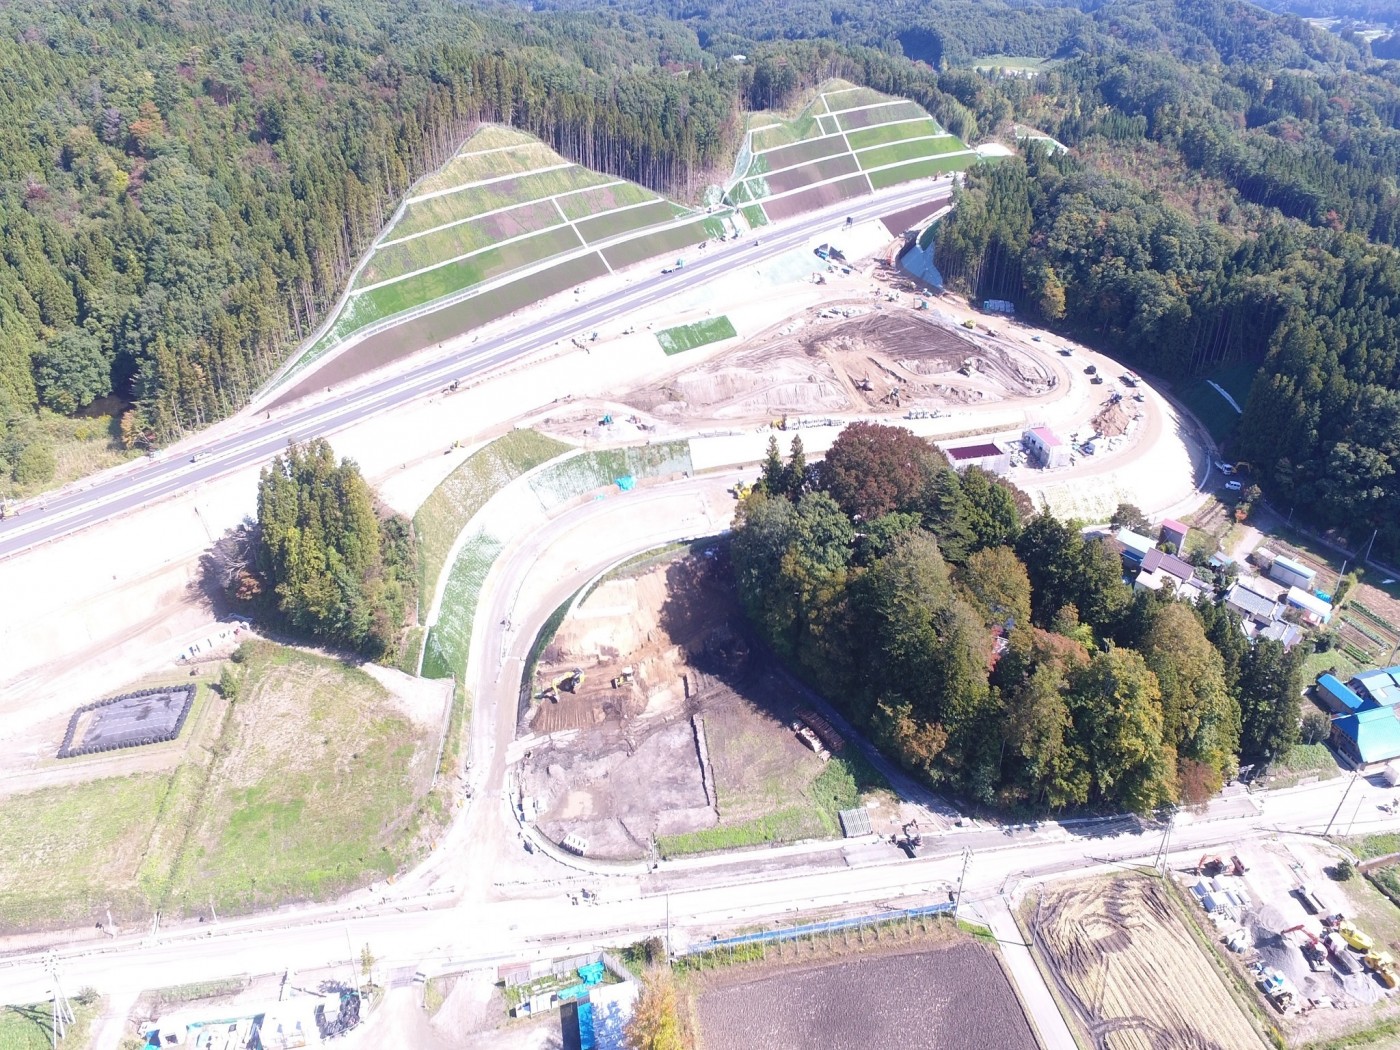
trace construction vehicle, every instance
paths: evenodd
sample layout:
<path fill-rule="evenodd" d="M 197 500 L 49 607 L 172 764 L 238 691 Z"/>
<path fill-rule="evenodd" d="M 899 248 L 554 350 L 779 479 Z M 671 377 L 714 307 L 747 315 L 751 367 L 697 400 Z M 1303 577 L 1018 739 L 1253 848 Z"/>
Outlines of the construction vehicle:
<path fill-rule="evenodd" d="M 961 326 L 969 330 L 973 330 L 977 327 L 971 319 L 961 322 Z"/>
<path fill-rule="evenodd" d="M 748 498 L 752 491 L 752 486 L 750 483 L 741 481 L 730 487 L 728 491 L 736 500 L 741 502 Z"/>
<path fill-rule="evenodd" d="M 1197 864 L 1195 874 L 1199 876 L 1208 876 L 1220 874 L 1225 870 L 1225 862 L 1221 856 L 1205 854 L 1201 857 Z"/>
<path fill-rule="evenodd" d="M 600 426 L 611 426 L 614 422 L 613 417 L 609 414 L 605 414 L 599 419 L 598 424 Z"/>
<path fill-rule="evenodd" d="M 1260 976 L 1260 986 L 1273 1005 L 1282 1013 L 1286 1012 L 1295 1004 L 1296 998 L 1293 991 L 1288 987 L 1286 977 L 1281 973 L 1275 970 L 1265 970 Z"/>
<path fill-rule="evenodd" d="M 576 693 L 583 683 L 586 677 L 585 672 L 580 668 L 576 668 L 569 672 L 560 676 L 553 681 L 553 690 Z"/>
<path fill-rule="evenodd" d="M 633 669 L 630 665 L 623 668 L 620 674 L 611 679 L 611 688 L 616 689 L 630 683 L 633 678 Z"/>
<path fill-rule="evenodd" d="M 1337 926 L 1337 932 L 1348 945 L 1355 950 L 1363 953 L 1370 952 L 1374 945 L 1374 940 L 1349 921 L 1345 920 Z"/>
<path fill-rule="evenodd" d="M 1320 940 L 1303 926 L 1299 924 L 1281 932 L 1284 936 L 1295 932 L 1303 934 L 1300 949 L 1311 970 L 1315 972 L 1320 972 L 1327 969 L 1327 949 Z"/>
<path fill-rule="evenodd" d="M 1230 859 L 1233 875 L 1240 877 L 1244 875 L 1248 869 L 1238 855 L 1232 855 Z"/>
<path fill-rule="evenodd" d="M 1329 932 L 1323 937 L 1323 942 L 1337 969 L 1345 975 L 1351 975 L 1357 972 L 1356 962 L 1345 941 L 1336 932 Z"/>
<path fill-rule="evenodd" d="M 930 308 L 926 299 L 918 299 L 915 304 L 914 309 L 918 311 L 926 311 Z"/>

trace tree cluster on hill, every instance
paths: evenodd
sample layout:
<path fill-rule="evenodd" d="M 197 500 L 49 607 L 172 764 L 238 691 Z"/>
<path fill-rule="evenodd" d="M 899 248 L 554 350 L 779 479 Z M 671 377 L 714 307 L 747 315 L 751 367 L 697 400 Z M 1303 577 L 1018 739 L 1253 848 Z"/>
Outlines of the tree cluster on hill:
<path fill-rule="evenodd" d="M 1235 615 L 1213 606 L 1199 609 L 1156 592 L 1135 593 L 1123 582 L 1120 556 L 1109 546 L 1046 514 L 1032 515 L 1028 500 L 1008 483 L 975 467 L 957 473 L 938 450 L 901 428 L 861 423 L 847 427 L 819 466 L 788 469 L 774 444 L 755 490 L 739 509 L 731 558 L 739 594 L 751 619 L 778 653 L 912 771 L 982 802 L 1045 810 L 1094 804 L 1147 812 L 1166 804 L 1199 802 L 1213 794 L 1243 759 L 1253 762 L 1273 758 L 1297 739 L 1303 653 L 1266 640 L 1250 646 Z"/>
<path fill-rule="evenodd" d="M 233 568 L 222 580 L 230 598 L 306 636 L 347 647 L 376 659 L 394 655 L 415 597 L 416 564 L 411 528 L 403 517 L 382 514 L 356 464 L 346 459 L 337 464 L 331 446 L 321 438 L 304 445 L 293 444 L 261 473 L 258 490 L 258 515 L 246 563 Z"/>
<path fill-rule="evenodd" d="M 0 11 L 0 63 L 11 73 L 0 106 L 0 496 L 13 484 L 39 485 L 54 471 L 35 406 L 69 415 L 109 395 L 127 406 L 121 433 L 129 448 L 163 442 L 237 409 L 333 304 L 354 263 L 414 179 L 447 159 L 477 121 L 500 121 L 537 134 L 572 159 L 665 191 L 693 195 L 710 169 L 729 164 L 737 133 L 741 72 L 704 56 L 687 30 L 601 14 L 540 20 L 433 0 L 407 7 L 382 0 L 327 0 L 313 9 L 286 3 L 251 5 L 225 0 L 204 4 L 17 0 Z"/>

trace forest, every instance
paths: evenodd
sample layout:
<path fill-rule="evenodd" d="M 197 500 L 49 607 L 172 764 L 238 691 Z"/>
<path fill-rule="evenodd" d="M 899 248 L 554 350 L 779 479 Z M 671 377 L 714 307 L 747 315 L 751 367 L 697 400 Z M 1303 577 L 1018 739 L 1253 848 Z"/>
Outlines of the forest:
<path fill-rule="evenodd" d="M 730 549 L 735 582 L 750 619 L 774 650 L 911 771 L 938 786 L 979 802 L 1036 813 L 1098 806 L 1147 813 L 1208 800 L 1240 765 L 1273 759 L 1297 739 L 1305 645 L 1288 652 L 1276 641 L 1249 642 L 1234 615 L 1215 605 L 1192 606 L 1167 592 L 1135 592 L 1124 583 L 1117 550 L 1046 514 L 1033 515 L 1024 493 L 975 467 L 958 474 L 937 449 L 901 428 L 859 422 L 845 429 L 820 465 L 806 465 L 798 442 L 786 464 L 774 443 L 754 491 L 741 507 Z"/>
<path fill-rule="evenodd" d="M 1400 555 L 1400 414 L 1395 339 L 1400 218 L 1400 63 L 1380 61 L 1365 41 L 1234 0 L 1126 0 L 1072 4 L 799 0 L 785 5 L 654 0 L 490 2 L 327 0 L 316 5 L 214 0 L 195 11 L 172 0 L 17 0 L 0 10 L 0 60 L 11 73 L 0 99 L 0 357 L 0 500 L 72 477 L 54 421 L 114 417 L 115 442 L 130 453 L 161 445 L 236 410 L 322 320 L 354 263 L 413 180 L 441 163 L 479 121 L 502 121 L 539 135 L 571 159 L 693 202 L 728 170 L 748 111 L 787 106 L 833 75 L 916 100 L 964 140 L 1013 139 L 1013 124 L 1032 125 L 1070 148 L 975 172 L 938 237 L 938 261 L 956 291 L 1016 299 L 1023 311 L 1170 381 L 1242 364 L 1261 366 L 1230 453 L 1249 464 L 1273 501 L 1297 506 L 1356 548 L 1374 534 L 1375 554 Z M 970 68 L 977 57 L 1008 54 L 1054 61 L 1027 77 L 1000 77 Z"/>

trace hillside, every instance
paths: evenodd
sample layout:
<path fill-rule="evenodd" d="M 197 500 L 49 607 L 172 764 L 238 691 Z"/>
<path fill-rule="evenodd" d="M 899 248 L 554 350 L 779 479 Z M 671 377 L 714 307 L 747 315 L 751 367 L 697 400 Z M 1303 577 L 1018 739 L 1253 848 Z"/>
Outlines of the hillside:
<path fill-rule="evenodd" d="M 749 226 L 755 227 L 910 180 L 967 168 L 977 157 L 959 138 L 943 130 L 931 116 L 915 103 L 837 80 L 822 85 L 813 101 L 791 120 L 780 120 L 766 114 L 754 115 L 725 200 L 740 208 Z"/>

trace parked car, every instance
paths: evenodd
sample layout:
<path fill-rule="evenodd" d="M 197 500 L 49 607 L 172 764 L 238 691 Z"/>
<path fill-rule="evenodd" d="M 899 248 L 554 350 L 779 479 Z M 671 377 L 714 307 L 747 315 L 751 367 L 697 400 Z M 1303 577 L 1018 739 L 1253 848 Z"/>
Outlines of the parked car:
<path fill-rule="evenodd" d="M 1238 492 L 1242 490 L 1242 483 L 1237 480 L 1231 480 L 1226 482 L 1224 487 L 1227 491 Z"/>

